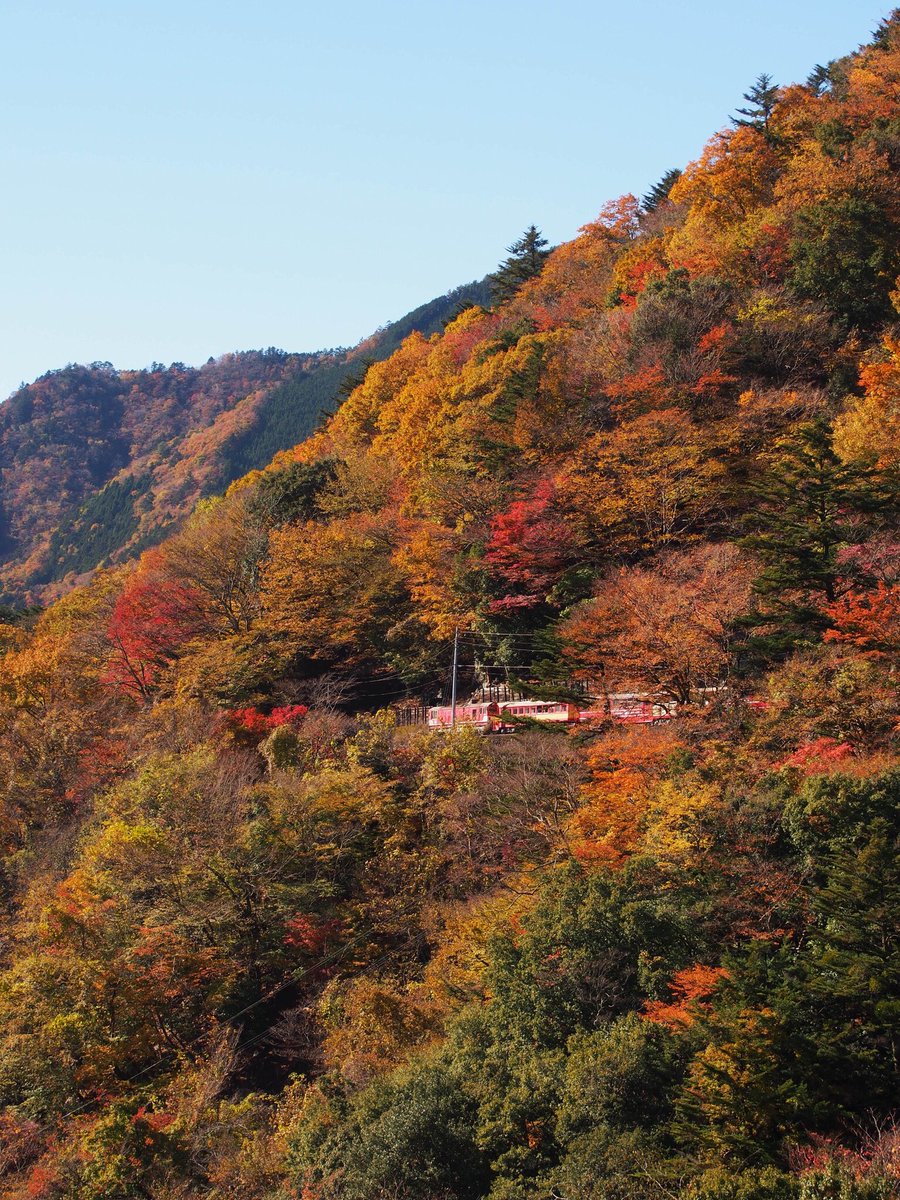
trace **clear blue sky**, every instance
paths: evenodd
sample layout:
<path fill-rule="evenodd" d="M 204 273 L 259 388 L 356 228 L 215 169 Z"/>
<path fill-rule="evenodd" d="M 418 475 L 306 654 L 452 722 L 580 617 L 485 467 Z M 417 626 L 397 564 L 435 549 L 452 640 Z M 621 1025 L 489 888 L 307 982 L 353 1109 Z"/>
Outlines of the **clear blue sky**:
<path fill-rule="evenodd" d="M 428 298 L 493 269 L 507 244 L 534 220 L 554 242 L 570 238 L 611 196 L 646 190 L 668 167 L 689 161 L 741 101 L 741 92 L 764 69 L 782 83 L 804 79 L 812 67 L 856 48 L 889 10 L 873 0 L 753 0 L 749 3 L 654 0 L 541 0 L 341 0 L 256 0 L 0 0 L 0 126 L 5 164 L 0 225 L 0 397 L 25 380 L 71 361 L 111 360 L 118 366 L 146 366 L 151 360 L 197 362 L 229 350 L 275 345 L 298 350 L 352 343 Z"/>

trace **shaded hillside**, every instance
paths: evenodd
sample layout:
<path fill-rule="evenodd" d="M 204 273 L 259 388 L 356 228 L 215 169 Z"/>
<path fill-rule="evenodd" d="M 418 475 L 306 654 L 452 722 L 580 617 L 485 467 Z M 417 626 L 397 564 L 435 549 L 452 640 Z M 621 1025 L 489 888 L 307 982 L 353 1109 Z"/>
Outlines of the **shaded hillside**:
<path fill-rule="evenodd" d="M 271 351 L 227 355 L 200 368 L 155 365 L 144 371 L 116 371 L 111 365 L 71 366 L 50 373 L 15 393 L 0 409 L 0 470 L 7 561 L 0 577 L 10 593 L 89 569 L 133 540 L 158 538 L 208 488 L 217 471 L 208 450 L 245 419 L 272 386 L 287 377 L 316 368 L 318 357 Z"/>
<path fill-rule="evenodd" d="M 247 428 L 233 437 L 223 451 L 224 472 L 230 481 L 251 470 L 265 466 L 275 454 L 304 440 L 319 423 L 323 414 L 332 412 L 342 393 L 363 375 L 367 364 L 387 357 L 414 331 L 427 337 L 439 331 L 460 309 L 474 305 L 486 305 L 490 297 L 487 280 L 462 286 L 417 308 L 406 316 L 380 329 L 348 354 L 320 363 L 314 371 L 301 374 L 272 389 L 264 405 Z"/>
<path fill-rule="evenodd" d="M 235 477 L 264 464 L 277 452 L 301 441 L 337 403 L 347 380 L 360 371 L 363 361 L 384 358 L 413 330 L 433 334 L 461 305 L 486 301 L 486 285 L 472 284 L 438 298 L 384 328 L 353 350 L 295 354 L 271 349 L 227 355 L 197 368 L 155 365 L 143 371 L 117 371 L 109 364 L 78 365 L 51 372 L 13 394 L 0 410 L 0 591 L 11 598 L 56 593 L 101 563 L 122 560 L 159 541 L 190 512 L 199 499 L 224 489 Z"/>

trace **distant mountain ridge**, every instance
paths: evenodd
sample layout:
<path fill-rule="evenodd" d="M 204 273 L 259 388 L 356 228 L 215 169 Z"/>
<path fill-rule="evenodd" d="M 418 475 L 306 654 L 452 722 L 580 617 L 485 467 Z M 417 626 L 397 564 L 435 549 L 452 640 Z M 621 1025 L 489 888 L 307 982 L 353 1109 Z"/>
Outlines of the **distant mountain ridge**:
<path fill-rule="evenodd" d="M 155 364 L 145 370 L 118 370 L 108 363 L 66 366 L 18 389 L 0 408 L 0 600 L 44 600 L 60 594 L 100 565 L 126 560 L 170 534 L 202 498 L 220 492 L 236 479 L 309 436 L 325 413 L 333 412 L 345 390 L 371 362 L 388 357 L 412 331 L 432 335 L 462 308 L 489 302 L 487 280 L 463 285 L 422 305 L 351 348 L 296 354 L 274 349 L 226 354 L 199 367 Z"/>

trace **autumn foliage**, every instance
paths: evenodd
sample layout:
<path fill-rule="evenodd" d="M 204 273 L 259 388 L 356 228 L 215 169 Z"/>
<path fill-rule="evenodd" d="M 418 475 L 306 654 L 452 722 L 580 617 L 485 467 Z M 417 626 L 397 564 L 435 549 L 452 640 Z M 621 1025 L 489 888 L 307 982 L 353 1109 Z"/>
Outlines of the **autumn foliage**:
<path fill-rule="evenodd" d="M 98 572 L 43 611 L 7 612 L 0 630 L 0 1194 L 11 1199 L 490 1200 L 575 1196 L 591 1200 L 886 1200 L 897 1193 L 899 809 L 896 431 L 900 17 L 889 18 L 870 45 L 787 88 L 760 76 L 734 120 L 681 174 L 669 172 L 646 200 L 614 200 L 570 242 L 504 274 L 503 299 L 457 313 L 441 333 L 414 332 L 355 381 L 339 410 L 309 438 L 197 504 L 219 436 L 193 429 L 182 469 L 160 472 L 152 513 L 189 496 L 192 513 L 167 537 L 132 543 L 137 559 Z M 459 699 L 535 697 L 591 719 L 521 722 L 508 735 L 428 728 L 422 710 L 450 698 L 453 654 Z M 27 470 L 3 484 L 44 512 L 16 529 L 43 546 L 55 506 Z M 220 363 L 209 417 L 251 420 Z M 17 403 L 42 407 L 62 381 L 48 377 Z M 121 379 L 104 373 L 103 405 L 119 404 Z M 159 432 L 150 413 L 133 437 L 147 449 Z M 258 363 L 266 389 L 287 366 L 280 359 Z M 77 470 L 66 485 L 65 504 L 86 494 Z M 15 441 L 26 415 L 18 410 L 0 432 Z M 163 387 L 153 370 L 135 388 Z"/>

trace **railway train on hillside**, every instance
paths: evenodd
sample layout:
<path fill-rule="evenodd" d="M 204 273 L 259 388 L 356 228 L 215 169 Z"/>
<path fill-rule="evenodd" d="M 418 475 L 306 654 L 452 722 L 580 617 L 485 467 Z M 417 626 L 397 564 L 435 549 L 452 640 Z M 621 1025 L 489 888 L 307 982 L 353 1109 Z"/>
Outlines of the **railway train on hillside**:
<path fill-rule="evenodd" d="M 452 706 L 436 706 L 428 709 L 427 723 L 429 727 L 439 729 L 465 725 L 486 733 L 510 732 L 525 721 L 571 726 L 594 721 L 610 719 L 620 723 L 644 725 L 668 720 L 676 715 L 674 702 L 630 693 L 610 694 L 601 704 L 593 702 L 591 707 L 580 709 L 571 703 L 542 700 L 518 700 L 457 704 L 454 721 Z"/>

